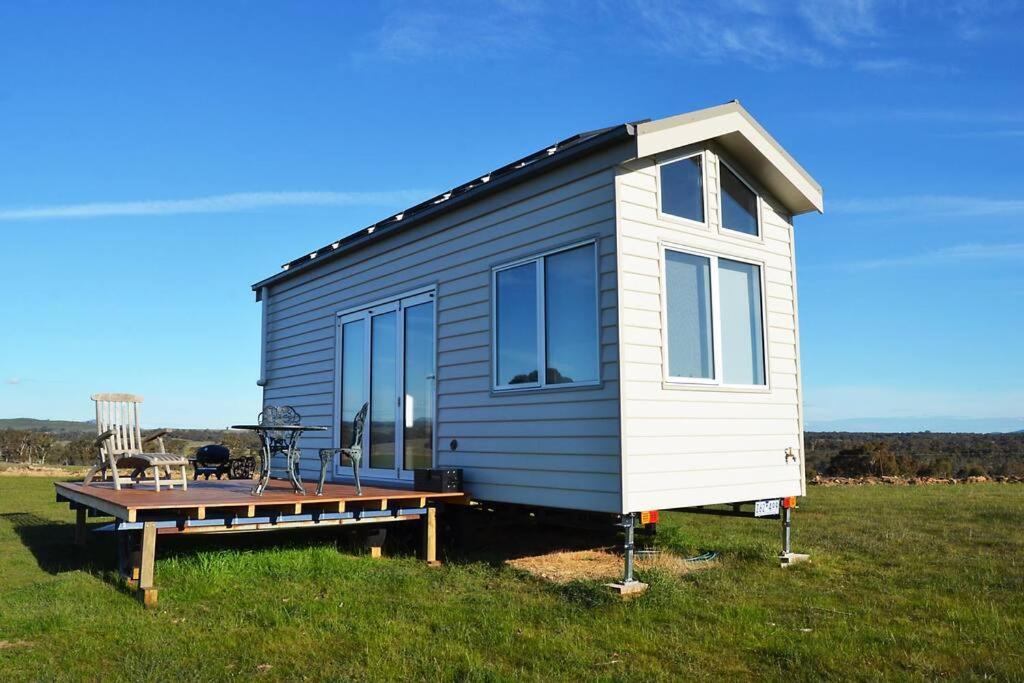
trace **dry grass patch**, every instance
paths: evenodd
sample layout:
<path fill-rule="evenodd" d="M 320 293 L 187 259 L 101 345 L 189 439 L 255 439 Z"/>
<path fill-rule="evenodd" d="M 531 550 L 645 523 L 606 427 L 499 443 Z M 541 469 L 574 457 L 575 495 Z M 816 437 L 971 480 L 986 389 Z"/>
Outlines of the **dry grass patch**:
<path fill-rule="evenodd" d="M 62 466 L 30 465 L 22 464 L 6 464 L 0 467 L 0 476 L 33 476 L 40 477 L 61 478 L 75 476 L 82 476 L 86 469 L 85 467 L 73 466 L 66 467 Z"/>
<path fill-rule="evenodd" d="M 620 579 L 623 571 L 623 555 L 606 548 L 572 551 L 561 551 L 507 560 L 507 565 L 539 578 L 555 583 L 562 584 L 577 580 L 589 580 L 602 581 Z M 651 555 L 636 555 L 635 568 L 639 572 L 654 570 L 675 576 L 680 576 L 713 566 L 715 562 L 695 562 L 664 552 Z"/>

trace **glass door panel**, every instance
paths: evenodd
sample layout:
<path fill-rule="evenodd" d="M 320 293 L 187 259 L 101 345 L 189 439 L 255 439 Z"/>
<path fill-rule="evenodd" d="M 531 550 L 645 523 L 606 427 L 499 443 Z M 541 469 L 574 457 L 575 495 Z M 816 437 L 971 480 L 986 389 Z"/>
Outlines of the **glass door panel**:
<path fill-rule="evenodd" d="M 368 466 L 371 470 L 396 470 L 396 423 L 398 415 L 397 368 L 398 364 L 397 350 L 398 314 L 396 310 L 371 316 L 370 369 L 369 453 Z"/>
<path fill-rule="evenodd" d="M 403 374 L 404 380 L 403 451 L 402 468 L 407 471 L 431 467 L 433 462 L 433 407 L 434 385 L 434 305 L 432 300 L 404 308 L 404 355 Z"/>
<path fill-rule="evenodd" d="M 340 446 L 347 447 L 352 445 L 353 437 L 353 424 L 355 417 L 366 401 L 366 323 L 364 319 L 358 319 L 341 325 L 341 345 L 340 412 Z M 351 463 L 347 457 L 342 456 L 342 466 L 349 467 Z"/>

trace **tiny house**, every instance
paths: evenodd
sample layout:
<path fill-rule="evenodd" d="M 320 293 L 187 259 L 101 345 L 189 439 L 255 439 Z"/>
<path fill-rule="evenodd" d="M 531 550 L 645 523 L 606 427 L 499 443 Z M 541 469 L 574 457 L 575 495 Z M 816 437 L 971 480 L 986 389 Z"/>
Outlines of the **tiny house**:
<path fill-rule="evenodd" d="M 366 484 L 411 486 L 414 469 L 433 467 L 462 467 L 466 492 L 476 500 L 619 514 L 799 496 L 805 491 L 799 344 L 793 217 L 823 208 L 822 188 L 736 101 L 661 120 L 627 123 L 567 138 L 302 256 L 252 287 L 262 307 L 261 385 L 265 404 L 291 404 L 307 423 L 329 428 L 303 437 L 303 474 L 313 479 L 319 472 L 318 449 L 350 445 L 354 415 L 368 403 L 361 472 Z M 333 480 L 347 482 L 352 470 L 336 463 Z"/>

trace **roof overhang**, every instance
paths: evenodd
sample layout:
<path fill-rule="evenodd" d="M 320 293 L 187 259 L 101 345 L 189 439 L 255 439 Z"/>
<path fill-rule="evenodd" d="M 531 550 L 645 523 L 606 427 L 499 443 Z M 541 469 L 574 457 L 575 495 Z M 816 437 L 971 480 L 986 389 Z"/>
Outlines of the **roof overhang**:
<path fill-rule="evenodd" d="M 821 187 L 736 100 L 722 105 L 680 115 L 638 124 L 636 130 L 638 157 L 646 157 L 705 141 L 714 140 L 794 215 L 814 211 L 823 212 L 823 193 Z"/>

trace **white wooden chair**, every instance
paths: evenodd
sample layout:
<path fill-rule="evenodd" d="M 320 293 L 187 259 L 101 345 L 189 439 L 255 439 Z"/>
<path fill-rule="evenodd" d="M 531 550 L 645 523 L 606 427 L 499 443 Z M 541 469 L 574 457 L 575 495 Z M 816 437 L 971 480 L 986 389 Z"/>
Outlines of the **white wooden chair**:
<path fill-rule="evenodd" d="M 83 484 L 89 486 L 97 472 L 103 477 L 106 470 L 110 470 L 115 489 L 120 490 L 122 483 L 133 484 L 140 483 L 146 469 L 153 468 L 155 489 L 159 491 L 161 487 L 161 468 L 168 479 L 168 486 L 173 487 L 173 482 L 170 478 L 170 467 L 180 467 L 182 489 L 187 490 L 186 468 L 189 462 L 185 456 L 165 453 L 163 438 L 170 430 L 160 430 L 142 439 L 139 418 L 139 405 L 144 399 L 140 396 L 122 393 L 97 393 L 90 397 L 95 402 L 97 435 L 94 445 L 98 448 L 98 460 L 86 474 Z M 157 441 L 158 453 L 144 453 L 145 444 Z M 118 467 L 131 468 L 130 478 L 124 478 L 119 474 Z"/>

